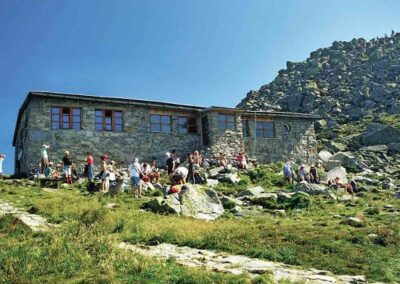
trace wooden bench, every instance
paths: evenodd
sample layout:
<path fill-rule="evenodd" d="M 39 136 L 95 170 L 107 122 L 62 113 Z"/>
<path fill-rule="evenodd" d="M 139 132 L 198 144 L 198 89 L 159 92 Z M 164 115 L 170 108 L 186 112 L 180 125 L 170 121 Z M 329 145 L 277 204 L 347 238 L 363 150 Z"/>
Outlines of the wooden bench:
<path fill-rule="evenodd" d="M 47 182 L 48 182 L 54 185 L 55 184 L 57 185 L 57 189 L 59 189 L 62 178 L 46 177 L 39 177 L 41 178 L 37 178 L 34 180 L 38 181 L 40 187 L 44 187 L 46 183 Z"/>

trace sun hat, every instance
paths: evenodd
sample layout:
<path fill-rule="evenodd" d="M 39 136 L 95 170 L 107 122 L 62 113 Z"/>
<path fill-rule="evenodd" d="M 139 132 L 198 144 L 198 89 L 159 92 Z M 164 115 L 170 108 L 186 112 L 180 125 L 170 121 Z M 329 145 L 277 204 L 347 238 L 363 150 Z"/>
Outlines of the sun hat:
<path fill-rule="evenodd" d="M 65 155 L 69 155 L 70 154 L 69 151 L 65 151 Z"/>

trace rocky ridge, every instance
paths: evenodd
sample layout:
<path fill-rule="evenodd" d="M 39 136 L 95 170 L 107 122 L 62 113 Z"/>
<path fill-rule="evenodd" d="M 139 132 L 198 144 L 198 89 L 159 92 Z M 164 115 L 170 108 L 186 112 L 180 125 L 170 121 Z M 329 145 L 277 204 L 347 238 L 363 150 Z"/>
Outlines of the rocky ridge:
<path fill-rule="evenodd" d="M 287 62 L 286 69 L 280 70 L 277 77 L 270 83 L 261 87 L 258 91 L 250 91 L 237 107 L 255 110 L 276 110 L 317 114 L 324 118 L 316 123 L 317 138 L 320 142 L 320 149 L 327 148 L 332 152 L 351 151 L 361 164 L 371 168 L 375 171 L 383 171 L 383 168 L 397 168 L 398 155 L 400 148 L 400 33 L 393 33 L 389 36 L 375 38 L 369 41 L 362 38 L 354 39 L 349 42 L 341 41 L 335 41 L 329 48 L 321 48 L 311 53 L 309 58 L 302 62 Z"/>

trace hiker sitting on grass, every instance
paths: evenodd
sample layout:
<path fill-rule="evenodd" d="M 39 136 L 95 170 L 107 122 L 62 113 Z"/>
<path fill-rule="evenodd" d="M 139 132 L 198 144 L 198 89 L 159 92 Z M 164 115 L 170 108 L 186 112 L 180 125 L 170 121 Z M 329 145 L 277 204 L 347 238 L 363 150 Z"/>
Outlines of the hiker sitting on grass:
<path fill-rule="evenodd" d="M 310 169 L 310 183 L 318 184 L 320 183 L 320 179 L 318 174 L 317 171 L 316 167 L 313 164 Z"/>
<path fill-rule="evenodd" d="M 137 158 L 135 158 L 129 166 L 129 173 L 131 180 L 131 193 L 136 197 L 135 193 L 135 189 L 137 189 L 137 197 L 140 198 L 142 197 L 142 182 L 140 176 L 141 175 L 143 174 L 141 170 L 141 167 L 139 163 L 139 159 Z"/>
<path fill-rule="evenodd" d="M 351 181 L 351 183 L 344 183 L 341 181 L 339 176 L 337 176 L 334 178 L 328 179 L 327 184 L 332 187 L 337 188 L 341 188 L 345 189 L 348 193 L 353 194 L 355 189 L 357 189 L 357 183 L 356 185 L 355 181 Z"/>
<path fill-rule="evenodd" d="M 302 181 L 307 181 L 308 183 L 309 179 L 309 175 L 306 169 L 305 170 L 305 166 L 306 165 L 302 164 L 299 169 L 298 172 L 299 179 L 300 183 Z"/>

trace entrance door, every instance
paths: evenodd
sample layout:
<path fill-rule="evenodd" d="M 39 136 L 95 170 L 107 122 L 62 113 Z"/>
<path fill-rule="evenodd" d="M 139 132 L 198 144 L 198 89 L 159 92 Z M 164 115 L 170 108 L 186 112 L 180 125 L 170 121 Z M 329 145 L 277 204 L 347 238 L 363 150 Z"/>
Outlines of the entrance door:
<path fill-rule="evenodd" d="M 209 127 L 208 116 L 206 115 L 204 116 L 203 116 L 201 120 L 202 130 L 202 134 L 203 146 L 209 146 Z"/>

